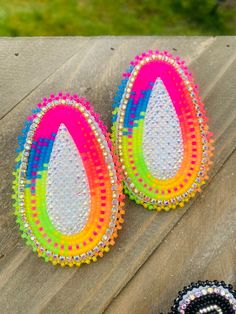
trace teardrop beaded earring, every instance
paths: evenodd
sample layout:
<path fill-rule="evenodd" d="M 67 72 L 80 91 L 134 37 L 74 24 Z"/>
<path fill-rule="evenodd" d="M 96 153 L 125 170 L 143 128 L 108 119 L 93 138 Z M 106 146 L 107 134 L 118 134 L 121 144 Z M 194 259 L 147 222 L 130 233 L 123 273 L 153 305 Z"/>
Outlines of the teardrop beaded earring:
<path fill-rule="evenodd" d="M 15 212 L 22 236 L 38 255 L 55 264 L 74 266 L 80 266 L 83 262 L 88 264 L 104 254 L 114 242 L 123 221 L 123 196 L 120 182 L 121 176 L 109 137 L 105 127 L 86 99 L 61 93 L 57 96 L 51 95 L 49 99 L 44 98 L 28 119 L 19 142 L 17 161 L 14 173 L 15 179 L 13 184 L 14 192 L 14 202 Z"/>
<path fill-rule="evenodd" d="M 182 206 L 199 191 L 208 178 L 208 173 L 213 151 L 211 133 L 208 128 L 204 106 L 199 96 L 197 87 L 194 83 L 193 79 L 184 62 L 178 57 L 174 57 L 166 51 L 150 51 L 137 57 L 131 63 L 127 71 L 123 74 L 124 78 L 115 97 L 113 115 L 112 137 L 124 176 L 124 189 L 129 197 L 150 210 L 155 209 L 159 211 L 163 209 L 167 211 L 178 206 Z"/>

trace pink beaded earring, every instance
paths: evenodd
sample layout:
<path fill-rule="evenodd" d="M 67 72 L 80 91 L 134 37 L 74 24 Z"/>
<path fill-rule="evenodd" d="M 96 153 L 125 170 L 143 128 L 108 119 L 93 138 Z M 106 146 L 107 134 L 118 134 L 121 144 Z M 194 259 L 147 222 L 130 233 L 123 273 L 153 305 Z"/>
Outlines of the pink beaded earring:
<path fill-rule="evenodd" d="M 44 98 L 32 115 L 25 124 L 23 135 L 19 139 L 19 146 L 13 186 L 15 203 L 15 212 L 22 236 L 38 255 L 54 264 L 79 266 L 83 263 L 90 263 L 109 250 L 110 245 L 114 245 L 115 239 L 123 221 L 123 197 L 120 181 L 120 171 L 117 167 L 117 158 L 114 153 L 106 128 L 85 99 L 74 96 L 60 94 L 56 96 L 52 95 L 48 99 Z"/>
<path fill-rule="evenodd" d="M 198 192 L 207 179 L 212 153 L 212 135 L 209 131 L 205 111 L 192 77 L 183 61 L 179 57 L 174 57 L 167 52 L 150 51 L 135 58 L 126 72 L 115 98 L 113 114 L 113 139 L 123 172 L 124 178 L 124 189 L 131 199 L 151 210 L 167 210 L 181 206 Z"/>

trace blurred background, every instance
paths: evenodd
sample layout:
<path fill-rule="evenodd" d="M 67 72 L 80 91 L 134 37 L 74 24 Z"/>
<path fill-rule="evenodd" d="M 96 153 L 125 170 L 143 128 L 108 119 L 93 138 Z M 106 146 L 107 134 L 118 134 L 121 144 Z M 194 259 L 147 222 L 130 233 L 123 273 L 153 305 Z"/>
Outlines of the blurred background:
<path fill-rule="evenodd" d="M 90 35 L 178 35 L 182 34 L 187 35 L 231 35 L 236 34 L 236 0 L 89 0 L 33 0 L 29 1 L 23 0 L 0 0 L 0 36 L 43 36 Z"/>

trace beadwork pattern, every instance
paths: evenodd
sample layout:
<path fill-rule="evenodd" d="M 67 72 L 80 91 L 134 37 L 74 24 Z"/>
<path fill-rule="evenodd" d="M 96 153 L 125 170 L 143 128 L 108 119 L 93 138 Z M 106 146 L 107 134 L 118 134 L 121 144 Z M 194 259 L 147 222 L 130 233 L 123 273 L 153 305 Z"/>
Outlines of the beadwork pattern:
<path fill-rule="evenodd" d="M 83 263 L 90 263 L 109 250 L 110 245 L 114 245 L 115 239 L 123 221 L 123 199 L 120 170 L 117 166 L 118 162 L 105 127 L 100 120 L 98 115 L 93 110 L 85 99 L 61 93 L 56 96 L 52 95 L 48 99 L 44 98 L 42 102 L 28 119 L 23 130 L 23 134 L 19 138 L 18 155 L 16 159 L 15 179 L 13 183 L 14 195 L 13 193 L 15 212 L 22 235 L 26 240 L 27 244 L 32 246 L 35 251 L 47 261 L 64 266 L 79 266 Z"/>
<path fill-rule="evenodd" d="M 233 289 L 232 285 L 227 285 L 224 281 L 214 281 L 200 281 L 196 283 L 193 283 L 179 292 L 178 297 L 174 302 L 170 314 L 201 314 L 206 313 L 210 314 L 214 313 L 225 314 L 236 314 L 236 293 Z"/>
<path fill-rule="evenodd" d="M 154 84 L 146 111 L 144 121 L 142 148 L 143 146 L 144 159 L 149 172 L 156 178 L 162 180 L 170 178 L 175 176 L 181 164 L 183 157 L 183 144 L 180 125 L 178 118 L 169 95 L 161 79 L 159 77 Z"/>
<path fill-rule="evenodd" d="M 198 94 L 198 90 L 184 62 L 178 57 L 173 57 L 168 52 L 150 51 L 137 57 L 131 64 L 128 70 L 123 74 L 124 78 L 114 100 L 112 138 L 120 161 L 124 179 L 124 191 L 134 200 L 148 209 L 167 210 L 181 206 L 198 192 L 207 179 L 213 149 L 212 144 L 212 135 L 208 128 L 204 107 Z"/>
<path fill-rule="evenodd" d="M 64 124 L 61 124 L 56 135 L 52 149 L 48 166 L 48 171 L 46 185 L 46 199 L 47 209 L 49 217 L 56 228 L 59 232 L 69 235 L 77 233 L 83 229 L 87 222 L 91 201 L 88 181 L 85 168 L 84 168 L 82 160 L 75 144 L 69 132 Z"/>

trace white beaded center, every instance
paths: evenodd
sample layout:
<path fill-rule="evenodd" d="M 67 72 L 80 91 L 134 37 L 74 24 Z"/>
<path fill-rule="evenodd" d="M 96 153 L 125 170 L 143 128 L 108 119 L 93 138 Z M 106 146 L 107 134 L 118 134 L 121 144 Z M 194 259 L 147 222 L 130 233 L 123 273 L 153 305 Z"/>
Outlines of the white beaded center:
<path fill-rule="evenodd" d="M 144 121 L 143 145 L 144 157 L 147 167 L 150 172 L 154 177 L 162 180 L 174 177 L 179 169 L 183 158 L 183 140 L 179 120 L 172 102 L 167 90 L 163 82 L 160 78 L 157 78 L 152 90 L 148 104 Z"/>
<path fill-rule="evenodd" d="M 212 313 L 213 311 L 219 314 L 223 314 L 223 312 L 219 306 L 217 305 L 211 305 L 206 307 L 202 309 L 195 314 L 201 314 Z"/>
<path fill-rule="evenodd" d="M 90 208 L 90 195 L 89 186 L 85 169 L 78 150 L 69 132 L 63 123 L 61 124 L 58 130 L 52 150 L 48 167 L 46 197 L 48 214 L 53 224 L 57 230 L 66 235 L 71 235 L 79 232 L 83 229 L 87 222 Z"/>

